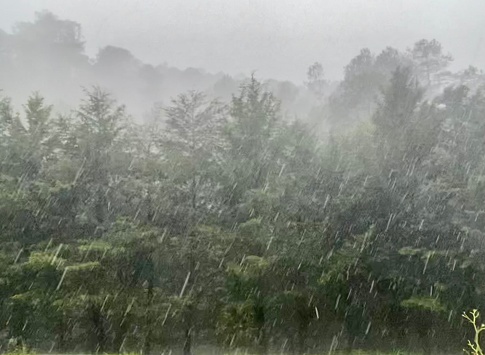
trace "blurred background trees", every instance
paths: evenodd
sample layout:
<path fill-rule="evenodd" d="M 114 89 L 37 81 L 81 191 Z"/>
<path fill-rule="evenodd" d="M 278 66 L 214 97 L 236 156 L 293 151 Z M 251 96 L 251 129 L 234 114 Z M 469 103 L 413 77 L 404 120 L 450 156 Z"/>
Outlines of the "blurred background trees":
<path fill-rule="evenodd" d="M 309 67 L 306 88 L 287 82 L 259 81 L 253 74 L 248 80 L 140 63 L 128 50 L 109 46 L 101 49 L 93 62 L 84 55 L 80 25 L 41 12 L 32 23 L 19 24 L 11 34 L 0 32 L 2 94 L 23 95 L 33 87 L 39 88 L 19 110 L 6 95 L 0 99 L 0 345 L 5 349 L 12 338 L 40 351 L 110 352 L 178 350 L 190 355 L 197 347 L 212 346 L 265 353 L 276 351 L 299 353 L 358 348 L 365 349 L 445 352 L 463 348 L 462 311 L 484 307 L 484 145 L 485 96 L 480 88 L 484 76 L 476 67 L 455 75 L 444 71 L 451 60 L 437 41 L 421 40 L 405 54 L 389 46 L 377 55 L 365 48 L 346 66 L 344 79 L 338 84 L 327 82 L 320 62 Z M 82 83 L 100 82 L 100 86 L 86 86 L 75 110 L 58 109 L 55 90 L 62 90 L 66 105 L 76 99 Z M 130 115 L 132 105 L 150 110 L 150 120 L 133 119 Z M 194 76 L 201 88 L 173 96 L 170 92 L 188 84 Z M 439 89 L 444 77 L 455 84 Z M 174 81 L 180 86 L 166 89 Z"/>

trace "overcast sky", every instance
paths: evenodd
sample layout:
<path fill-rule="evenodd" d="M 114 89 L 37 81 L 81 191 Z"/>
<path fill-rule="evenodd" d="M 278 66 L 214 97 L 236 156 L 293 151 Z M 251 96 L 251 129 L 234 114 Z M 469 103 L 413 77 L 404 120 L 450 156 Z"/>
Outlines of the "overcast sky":
<path fill-rule="evenodd" d="M 376 52 L 389 45 L 403 50 L 422 38 L 437 38 L 456 59 L 452 69 L 461 69 L 471 64 L 485 69 L 485 0 L 223 0 L 0 0 L 0 29 L 9 30 L 16 21 L 32 21 L 35 11 L 47 9 L 64 19 L 70 19 L 81 23 L 89 54 L 94 55 L 99 48 L 108 44 L 127 48 L 140 59 L 155 64 L 166 62 L 177 67 L 202 67 L 212 72 L 223 71 L 231 74 L 246 73 L 256 70 L 259 75 L 302 82 L 308 65 L 316 61 L 322 62 L 328 77 L 334 79 L 341 77 L 343 66 L 365 46 Z"/>

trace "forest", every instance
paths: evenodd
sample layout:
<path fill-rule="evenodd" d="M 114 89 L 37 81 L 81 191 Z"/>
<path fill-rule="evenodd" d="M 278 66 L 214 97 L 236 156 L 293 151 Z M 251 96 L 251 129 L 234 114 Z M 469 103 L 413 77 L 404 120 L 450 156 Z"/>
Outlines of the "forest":
<path fill-rule="evenodd" d="M 2 352 L 74 353 L 219 354 L 236 352 L 250 354 L 323 354 L 336 352 L 371 351 L 432 354 L 458 354 L 474 336 L 473 328 L 462 315 L 474 309 L 485 311 L 485 73 L 474 66 L 458 73 L 447 70 L 452 58 L 435 39 L 420 39 L 404 52 L 390 47 L 377 54 L 363 48 L 345 67 L 341 82 L 327 82 L 321 63 L 310 65 L 306 85 L 260 79 L 256 73 L 243 78 L 144 64 L 123 48 L 103 47 L 95 60 L 85 55 L 80 25 L 43 11 L 31 22 L 19 23 L 11 33 L 0 30 L 0 281 L 0 343 Z"/>

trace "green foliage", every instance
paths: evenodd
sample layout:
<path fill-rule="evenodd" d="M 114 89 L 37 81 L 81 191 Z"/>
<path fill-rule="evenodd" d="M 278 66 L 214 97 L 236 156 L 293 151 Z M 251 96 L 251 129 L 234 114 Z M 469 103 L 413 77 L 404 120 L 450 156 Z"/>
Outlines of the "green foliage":
<path fill-rule="evenodd" d="M 85 92 L 86 98 L 71 116 L 51 117 L 53 110 L 37 93 L 28 100 L 23 114 L 16 115 L 8 98 L 0 100 L 0 307 L 1 343 L 13 337 L 38 351 L 144 353 L 179 351 L 190 354 L 194 346 L 208 344 L 246 352 L 318 353 L 362 348 L 370 350 L 453 351 L 463 335 L 459 315 L 463 309 L 482 306 L 484 290 L 483 241 L 485 222 L 482 209 L 485 126 L 481 122 L 485 107 L 483 94 L 462 88 L 447 89 L 437 98 L 423 102 L 423 90 L 415 81 L 413 68 L 396 68 L 407 60 L 391 47 L 376 57 L 366 49 L 348 65 L 341 91 L 350 110 L 360 110 L 371 101 L 372 118 L 347 131 L 335 131 L 325 141 L 303 122 L 287 122 L 280 111 L 280 103 L 253 75 L 226 106 L 195 91 L 180 95 L 163 111 L 164 124 L 138 125 L 129 122 L 125 109 L 97 87 Z M 113 48 L 102 52 L 104 66 L 120 56 L 128 69 L 135 65 L 130 54 Z M 318 64 L 310 73 L 312 91 L 324 84 Z M 386 84 L 377 104 L 369 98 L 381 83 Z"/>
<path fill-rule="evenodd" d="M 433 312 L 442 312 L 446 310 L 446 309 L 437 299 L 428 297 L 412 297 L 409 299 L 405 300 L 401 302 L 402 307 L 415 308 L 419 308 Z"/>

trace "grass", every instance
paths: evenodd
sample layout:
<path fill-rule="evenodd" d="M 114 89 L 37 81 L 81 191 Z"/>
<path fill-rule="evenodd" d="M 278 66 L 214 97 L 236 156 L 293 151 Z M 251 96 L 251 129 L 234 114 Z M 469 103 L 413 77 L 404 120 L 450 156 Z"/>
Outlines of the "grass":
<path fill-rule="evenodd" d="M 343 351 L 336 351 L 329 353 L 319 353 L 317 354 L 309 353 L 306 355 L 324 355 L 328 354 L 337 355 L 421 355 L 423 354 L 403 351 L 385 352 L 373 351 L 369 351 L 355 350 L 350 353 Z M 242 351 L 237 352 L 236 350 L 232 352 L 226 352 L 222 355 L 257 355 L 255 354 L 249 353 Z M 271 355 L 281 355 L 281 353 L 268 354 Z"/>
<path fill-rule="evenodd" d="M 400 350 L 388 352 L 355 350 L 350 353 L 345 351 L 337 351 L 318 353 L 306 353 L 306 355 L 375 355 L 423 355 L 420 353 L 416 353 Z M 216 354 L 221 355 L 260 355 L 256 353 L 251 353 L 244 350 L 238 350 L 222 352 L 223 351 L 218 351 L 214 352 L 194 349 L 193 354 L 196 355 L 212 355 Z M 7 352 L 3 355 L 37 355 L 36 353 L 25 348 L 19 348 Z M 99 355 L 141 355 L 141 353 L 133 352 L 127 352 L 122 354 L 114 353 L 104 353 Z M 483 355 L 483 353 L 481 352 L 466 351 L 464 352 L 470 355 Z M 275 352 L 271 352 L 267 355 L 284 355 L 287 353 Z M 66 354 L 57 354 L 60 355 L 68 355 Z"/>

